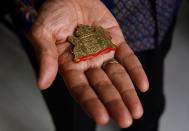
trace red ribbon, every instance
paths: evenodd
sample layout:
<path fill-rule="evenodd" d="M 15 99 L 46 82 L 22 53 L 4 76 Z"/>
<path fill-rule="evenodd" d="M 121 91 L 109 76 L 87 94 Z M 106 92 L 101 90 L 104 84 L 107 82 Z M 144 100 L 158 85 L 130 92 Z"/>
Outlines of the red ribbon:
<path fill-rule="evenodd" d="M 91 54 L 86 55 L 88 56 L 83 56 L 78 59 L 73 60 L 75 61 L 73 62 L 78 63 L 81 61 L 85 61 L 93 58 L 94 57 L 95 57 L 99 55 L 107 53 L 111 51 L 115 50 L 115 48 L 109 47 L 104 49 L 99 51 L 99 52 Z"/>

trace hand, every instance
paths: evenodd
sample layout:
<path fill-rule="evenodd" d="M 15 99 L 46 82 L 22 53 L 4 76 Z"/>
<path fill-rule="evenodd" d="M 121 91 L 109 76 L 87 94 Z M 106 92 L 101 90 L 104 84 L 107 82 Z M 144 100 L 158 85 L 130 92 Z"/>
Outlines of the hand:
<path fill-rule="evenodd" d="M 30 38 L 34 46 L 39 57 L 40 66 L 40 73 L 38 81 L 38 86 L 42 89 L 48 88 L 56 77 L 58 70 L 61 74 L 71 94 L 89 115 L 93 119 L 100 124 L 104 124 L 108 122 L 109 116 L 116 120 L 120 127 L 128 127 L 132 124 L 132 120 L 140 118 L 142 116 L 143 112 L 142 106 L 134 88 L 134 84 L 144 93 L 148 88 L 148 81 L 143 69 L 139 61 L 132 51 L 128 46 L 125 41 L 118 24 L 112 15 L 100 0 L 47 0 L 42 7 L 37 19 L 32 28 Z M 97 25 L 101 26 L 109 32 L 112 37 L 114 43 L 118 46 L 115 52 L 114 51 L 97 57 L 91 60 L 78 63 L 77 64 L 73 62 L 73 57 L 70 50 L 70 43 L 67 42 L 67 37 L 72 35 L 75 28 L 78 24 Z M 116 59 L 121 63 L 119 64 L 115 63 L 106 65 L 103 70 L 101 67 L 104 62 L 112 57 L 115 54 Z"/>

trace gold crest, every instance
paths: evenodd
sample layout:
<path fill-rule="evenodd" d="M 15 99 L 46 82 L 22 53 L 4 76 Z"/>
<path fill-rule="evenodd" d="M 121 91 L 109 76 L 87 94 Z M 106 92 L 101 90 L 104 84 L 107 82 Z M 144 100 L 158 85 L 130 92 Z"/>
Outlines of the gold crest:
<path fill-rule="evenodd" d="M 112 43 L 111 39 L 112 39 L 108 32 L 100 26 L 99 26 L 80 25 L 76 28 L 76 29 L 73 36 L 70 36 L 68 39 L 69 42 L 74 45 L 73 50 L 74 57 L 74 61 L 77 62 L 88 60 L 99 55 L 103 54 L 116 49 L 116 46 Z"/>

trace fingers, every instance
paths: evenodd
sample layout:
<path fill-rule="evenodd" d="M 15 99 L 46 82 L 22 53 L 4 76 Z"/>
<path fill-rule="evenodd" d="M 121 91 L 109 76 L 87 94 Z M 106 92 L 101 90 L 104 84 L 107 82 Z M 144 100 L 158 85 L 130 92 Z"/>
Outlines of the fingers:
<path fill-rule="evenodd" d="M 126 68 L 128 72 L 131 77 L 131 78 L 138 88 L 143 92 L 147 91 L 148 89 L 149 84 L 145 73 L 139 61 L 132 51 L 125 42 L 125 44 L 123 44 L 125 40 L 120 28 L 117 22 L 111 14 L 110 12 L 105 12 L 105 15 L 99 20 L 97 24 L 99 24 L 107 30 L 110 34 L 112 38 L 113 43 L 117 45 L 118 45 L 117 53 L 115 54 L 117 59 L 119 60 L 121 64 L 123 64 L 125 68 Z M 107 21 L 108 19 L 108 23 Z"/>
<path fill-rule="evenodd" d="M 64 72 L 62 72 L 62 73 L 64 80 L 66 83 L 69 90 L 71 94 L 75 99 L 83 108 L 89 115 L 92 119 L 96 121 L 96 123 L 101 124 L 106 124 L 108 121 L 109 117 L 107 112 L 104 106 L 98 98 L 93 90 L 90 86 L 85 75 L 82 71 L 78 70 L 68 70 Z"/>
<path fill-rule="evenodd" d="M 101 100 L 105 106 L 111 116 L 117 121 L 120 126 L 120 127 L 125 128 L 130 126 L 132 122 L 132 118 L 128 110 L 124 104 L 121 97 L 119 93 L 109 79 L 103 70 L 99 68 L 95 68 L 93 69 L 89 69 L 86 73 L 88 79 L 93 88 L 98 95 Z"/>
<path fill-rule="evenodd" d="M 58 55 L 57 50 L 55 44 L 55 42 L 50 34 L 44 29 L 42 25 L 39 25 L 35 24 L 32 29 L 30 39 L 32 43 L 35 48 L 36 52 L 39 62 L 40 67 L 38 79 L 38 87 L 41 89 L 45 89 L 49 87 L 54 80 L 56 76 L 58 69 Z"/>
<path fill-rule="evenodd" d="M 139 99 L 136 92 L 133 84 L 128 74 L 125 70 L 124 67 L 119 64 L 115 63 L 111 63 L 113 64 L 107 64 L 104 68 L 104 69 L 108 76 L 119 92 L 125 104 L 128 108 L 134 119 L 137 119 L 141 117 L 143 113 L 143 109 Z"/>
<path fill-rule="evenodd" d="M 146 75 L 144 71 L 140 62 L 133 52 L 126 43 L 121 43 L 118 47 L 115 54 L 116 59 L 124 66 L 126 70 L 129 74 L 134 84 L 143 92 L 147 91 L 149 87 L 149 83 Z"/>

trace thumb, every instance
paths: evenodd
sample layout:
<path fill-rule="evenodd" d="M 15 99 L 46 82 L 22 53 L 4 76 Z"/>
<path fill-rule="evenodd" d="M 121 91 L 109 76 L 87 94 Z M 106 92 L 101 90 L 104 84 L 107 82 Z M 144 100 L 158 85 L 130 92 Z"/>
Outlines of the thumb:
<path fill-rule="evenodd" d="M 34 47 L 38 58 L 38 62 L 40 66 L 37 83 L 37 86 L 41 89 L 46 89 L 51 85 L 55 78 L 57 74 L 58 68 L 58 54 L 57 49 L 55 43 L 55 39 L 53 39 L 52 35 L 41 25 L 34 24 L 32 28 L 30 33 L 29 38 L 31 40 L 32 44 Z"/>

